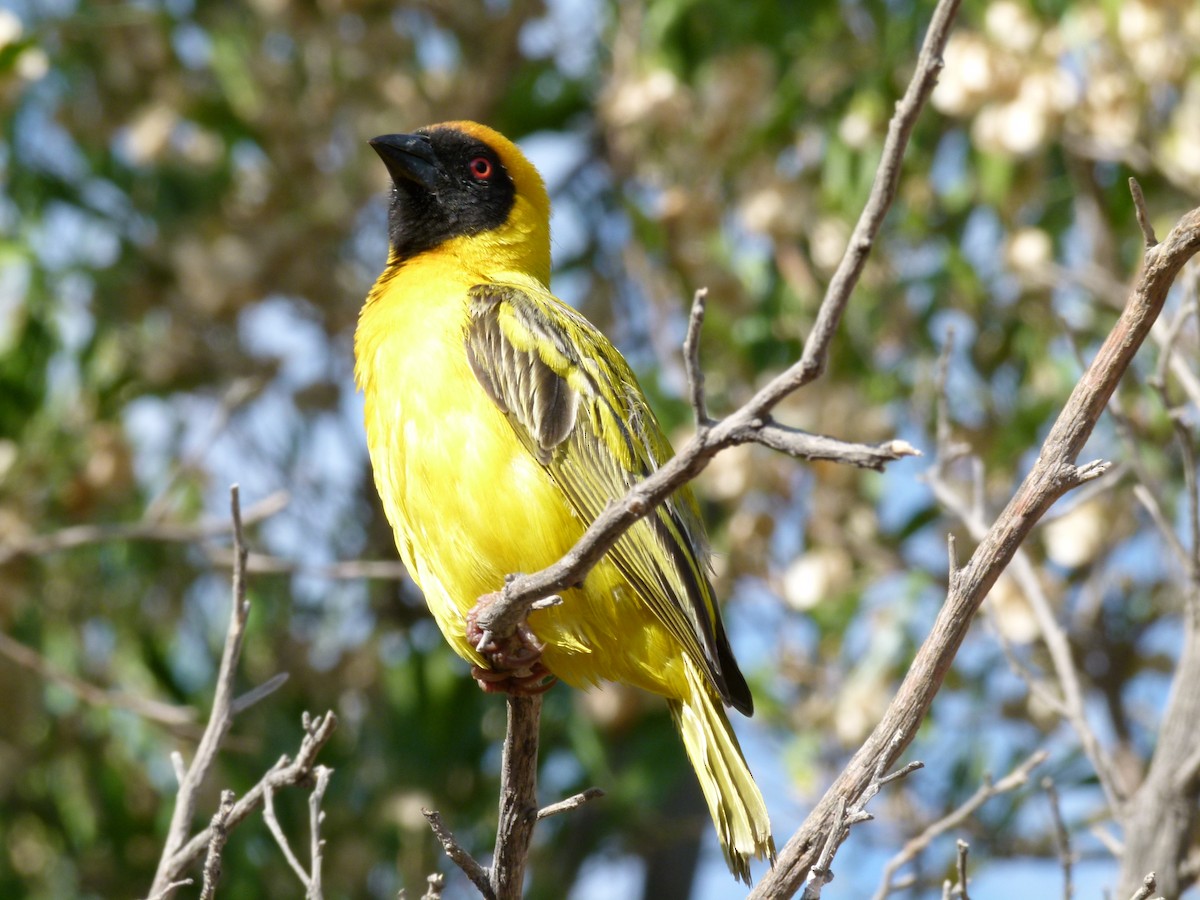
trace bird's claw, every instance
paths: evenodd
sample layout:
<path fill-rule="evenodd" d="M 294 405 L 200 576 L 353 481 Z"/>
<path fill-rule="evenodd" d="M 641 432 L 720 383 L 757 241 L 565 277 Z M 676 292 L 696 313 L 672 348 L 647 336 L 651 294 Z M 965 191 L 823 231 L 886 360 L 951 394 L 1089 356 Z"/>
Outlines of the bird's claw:
<path fill-rule="evenodd" d="M 486 693 L 506 693 L 524 696 L 536 696 L 550 689 L 558 679 L 540 662 L 544 646 L 525 622 L 519 623 L 513 634 L 501 640 L 478 624 L 479 614 L 500 596 L 496 593 L 483 596 L 467 615 L 466 635 L 469 642 L 489 662 L 489 667 L 472 666 L 472 676 Z"/>

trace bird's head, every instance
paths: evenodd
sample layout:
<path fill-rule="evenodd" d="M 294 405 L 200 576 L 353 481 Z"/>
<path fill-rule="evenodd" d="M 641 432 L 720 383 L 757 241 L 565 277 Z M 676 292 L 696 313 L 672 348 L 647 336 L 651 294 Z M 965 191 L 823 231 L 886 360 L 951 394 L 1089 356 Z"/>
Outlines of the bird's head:
<path fill-rule="evenodd" d="M 549 199 L 540 174 L 513 143 L 494 130 L 474 122 L 458 121 L 424 127 L 413 133 L 378 136 L 369 142 L 387 167 L 394 183 L 389 212 L 389 232 L 393 263 L 404 262 L 436 249 L 450 252 L 486 270 L 510 268 L 530 274 L 548 284 L 550 264 L 549 225 Z"/>

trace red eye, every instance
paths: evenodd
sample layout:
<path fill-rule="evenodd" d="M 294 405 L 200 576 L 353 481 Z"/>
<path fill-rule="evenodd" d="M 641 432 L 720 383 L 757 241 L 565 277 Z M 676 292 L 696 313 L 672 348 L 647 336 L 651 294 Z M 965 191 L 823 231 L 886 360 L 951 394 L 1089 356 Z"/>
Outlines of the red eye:
<path fill-rule="evenodd" d="M 493 166 L 490 160 L 485 157 L 476 157 L 469 163 L 470 172 L 476 179 L 483 180 L 490 178 L 493 173 Z"/>

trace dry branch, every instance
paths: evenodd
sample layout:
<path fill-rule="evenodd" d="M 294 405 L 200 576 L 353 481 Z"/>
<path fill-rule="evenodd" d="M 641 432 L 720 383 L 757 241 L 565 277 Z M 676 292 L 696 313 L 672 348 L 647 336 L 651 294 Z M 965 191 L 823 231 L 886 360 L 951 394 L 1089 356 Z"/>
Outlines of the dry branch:
<path fill-rule="evenodd" d="M 196 523 L 183 524 L 157 521 L 144 521 L 106 525 L 82 525 L 69 527 L 52 533 L 11 540 L 0 547 L 0 565 L 20 556 L 39 556 L 94 544 L 134 540 L 175 543 L 193 543 L 229 534 L 233 526 L 225 519 L 208 518 Z M 285 491 L 278 491 L 247 508 L 243 517 L 243 525 L 254 524 L 276 514 L 287 505 L 291 496 Z"/>
<path fill-rule="evenodd" d="M 262 805 L 266 789 L 276 790 L 309 782 L 313 778 L 316 758 L 335 730 L 338 720 L 331 711 L 311 720 L 305 715 L 305 735 L 294 760 L 284 756 L 248 791 L 233 806 L 226 821 L 228 829 L 233 828 L 255 812 Z M 206 828 L 189 839 L 166 863 L 167 878 L 176 878 L 189 866 L 203 855 L 211 834 L 211 828 Z"/>
<path fill-rule="evenodd" d="M 248 550 L 245 546 L 238 485 L 233 485 L 230 492 L 232 524 L 235 553 L 230 621 L 220 664 L 212 711 L 194 758 L 178 788 L 175 806 L 157 871 L 150 891 L 151 895 L 160 892 L 178 873 L 168 871 L 170 861 L 183 845 L 191 826 L 200 789 L 214 761 L 221 742 L 232 724 L 233 683 L 244 637 L 249 611 L 245 588 L 244 565 Z"/>
<path fill-rule="evenodd" d="M 171 754 L 179 782 L 175 806 L 149 897 L 165 898 L 181 883 L 180 875 L 191 864 L 207 853 L 203 889 L 210 894 L 219 875 L 220 852 L 229 831 L 259 807 L 269 792 L 313 778 L 315 757 L 333 733 L 337 720 L 331 711 L 314 720 L 305 714 L 303 724 L 305 734 L 294 762 L 284 756 L 235 804 L 231 792 L 223 792 L 221 807 L 209 827 L 188 839 L 199 793 L 236 714 L 274 691 L 285 680 L 280 674 L 237 699 L 232 693 L 249 613 L 245 579 L 248 550 L 245 544 L 238 486 L 231 487 L 231 509 L 234 556 L 231 612 L 219 669 L 212 710 L 191 765 L 185 766 L 180 755 Z M 314 844 L 313 878 L 319 887 L 319 848 Z M 318 788 L 323 791 L 322 779 L 318 776 Z"/>
<path fill-rule="evenodd" d="M 1200 250 L 1200 208 L 1185 214 L 1163 241 L 1146 251 L 1144 266 L 1125 309 L 1071 395 L 1042 446 L 1038 460 L 964 567 L 951 572 L 947 598 L 933 627 L 881 722 L 780 853 L 777 866 L 760 882 L 751 896 L 757 898 L 788 896 L 798 890 L 813 862 L 841 797 L 854 797 L 866 785 L 879 754 L 893 752 L 888 745 L 899 735 L 901 748 L 912 740 L 942 682 L 980 604 L 1027 535 L 1053 502 L 1072 488 L 1104 472 L 1102 465 L 1075 466 L 1076 460 L 1118 382 L 1161 311 L 1169 289 L 1185 262 Z"/>
<path fill-rule="evenodd" d="M 921 833 L 909 840 L 899 852 L 886 864 L 880 884 L 873 896 L 873 900 L 883 900 L 895 887 L 894 881 L 896 873 L 915 858 L 931 844 L 934 839 L 962 824 L 986 802 L 993 797 L 1009 792 L 1027 784 L 1032 770 L 1042 764 L 1049 754 L 1040 750 L 1032 754 L 1008 774 L 993 784 L 989 776 L 972 796 L 947 815 L 926 827 Z"/>

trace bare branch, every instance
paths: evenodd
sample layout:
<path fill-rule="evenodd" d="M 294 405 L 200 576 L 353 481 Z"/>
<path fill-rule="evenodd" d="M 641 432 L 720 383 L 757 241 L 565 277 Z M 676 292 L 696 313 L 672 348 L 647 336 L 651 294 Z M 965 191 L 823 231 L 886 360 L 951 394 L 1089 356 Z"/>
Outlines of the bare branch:
<path fill-rule="evenodd" d="M 337 725 L 337 717 L 330 711 L 312 720 L 305 714 L 305 735 L 294 760 L 284 756 L 248 791 L 235 803 L 226 820 L 226 828 L 232 829 L 257 810 L 262 802 L 267 789 L 277 790 L 282 787 L 300 784 L 312 778 L 316 757 L 332 735 Z M 203 855 L 211 834 L 211 826 L 195 835 L 168 860 L 165 867 L 168 878 L 177 878 L 186 868 Z"/>
<path fill-rule="evenodd" d="M 605 792 L 601 788 L 592 787 L 571 797 L 544 807 L 538 811 L 536 819 L 540 820 L 577 809 L 590 801 L 604 796 Z"/>
<path fill-rule="evenodd" d="M 991 798 L 1014 790 L 1027 784 L 1031 772 L 1045 761 L 1048 755 L 1045 751 L 1039 750 L 1029 756 L 1008 774 L 994 784 L 987 778 L 971 797 L 947 815 L 926 827 L 921 833 L 909 840 L 899 852 L 885 866 L 881 882 L 873 896 L 873 900 L 883 900 L 890 892 L 898 887 L 895 877 L 896 873 L 920 854 L 939 836 L 958 827 Z"/>
<path fill-rule="evenodd" d="M 957 886 L 957 892 L 961 900 L 969 900 L 967 868 L 967 862 L 969 846 L 966 841 L 960 839 L 956 841 L 957 853 L 956 864 Z"/>
<path fill-rule="evenodd" d="M 886 464 L 902 458 L 922 455 L 920 451 L 909 442 L 899 439 L 891 439 L 874 445 L 844 441 L 826 436 L 813 434 L 779 424 L 772 419 L 762 420 L 755 419 L 729 431 L 730 445 L 756 443 L 797 458 L 809 461 L 833 461 L 867 469 L 882 470 Z"/>
<path fill-rule="evenodd" d="M 820 855 L 810 871 L 801 895 L 801 900 L 819 900 L 824 885 L 832 881 L 834 876 L 831 867 L 833 858 L 842 839 L 843 831 L 847 830 L 846 821 L 846 804 L 843 797 L 838 805 L 834 821 Z"/>
<path fill-rule="evenodd" d="M 1169 289 L 1183 264 L 1200 249 L 1200 208 L 1187 213 L 1161 243 L 1147 252 L 1144 266 L 1126 308 L 1071 395 L 1042 446 L 1037 462 L 956 578 L 930 634 L 918 652 L 900 688 L 881 721 L 813 811 L 781 851 L 775 869 L 762 879 L 751 896 L 759 899 L 797 891 L 812 863 L 840 796 L 855 795 L 867 781 L 874 761 L 899 737 L 901 749 L 911 741 L 942 682 L 980 604 L 1029 532 L 1054 501 L 1079 481 L 1082 473 L 1072 465 L 1091 433 L 1108 400 L 1161 310 Z"/>
<path fill-rule="evenodd" d="M 211 900 L 215 895 L 216 887 L 221 875 L 221 855 L 228 838 L 228 821 L 233 806 L 235 795 L 232 790 L 223 790 L 221 796 L 218 811 L 213 817 L 210 825 L 207 852 L 203 869 L 203 880 L 200 900 Z"/>
<path fill-rule="evenodd" d="M 102 708 L 118 708 L 128 710 L 147 720 L 164 726 L 178 734 L 198 737 L 201 733 L 196 724 L 197 711 L 191 707 L 179 706 L 123 692 L 99 687 L 60 669 L 36 651 L 0 631 L 0 654 L 19 666 L 64 689 L 83 702 Z"/>
<path fill-rule="evenodd" d="M 1134 177 L 1130 177 L 1128 182 L 1134 205 L 1136 218 L 1143 235 L 1145 248 L 1148 250 L 1154 247 L 1158 242 L 1150 222 L 1143 193 L 1139 183 Z"/>
<path fill-rule="evenodd" d="M 275 840 L 290 867 L 304 886 L 307 892 L 311 885 L 311 881 L 308 874 L 297 858 L 278 820 L 274 806 L 274 789 L 267 785 L 263 793 L 263 815 L 269 831 Z"/>
<path fill-rule="evenodd" d="M 1054 828 L 1055 840 L 1064 876 L 1063 896 L 1064 900 L 1070 900 L 1073 894 L 1072 875 L 1073 857 L 1069 833 L 1063 820 L 1057 792 L 1053 779 L 1047 776 L 1042 779 L 1041 784 L 1047 795 Z"/>
<path fill-rule="evenodd" d="M 311 846 L 311 877 L 307 900 L 319 900 L 323 897 L 322 878 L 323 853 L 325 842 L 320 836 L 320 827 L 324 820 L 324 814 L 320 808 L 333 770 L 325 766 L 318 766 L 314 769 L 315 785 L 309 799 Z"/>
<path fill-rule="evenodd" d="M 244 566 L 247 550 L 245 546 L 238 485 L 233 485 L 230 492 L 232 524 L 235 552 L 235 563 L 233 576 L 231 614 L 220 664 L 212 711 L 195 755 L 177 792 L 175 806 L 155 877 L 150 891 L 152 895 L 160 891 L 178 873 L 170 870 L 170 863 L 185 841 L 194 816 L 198 794 L 216 757 L 217 751 L 232 722 L 233 683 L 245 633 L 249 610 L 245 587 Z"/>
<path fill-rule="evenodd" d="M 689 389 L 689 395 L 697 430 L 711 423 L 707 412 L 704 385 L 704 375 L 699 362 L 699 346 L 708 289 L 702 288 L 695 291 L 684 346 L 684 363 Z"/>
<path fill-rule="evenodd" d="M 1145 877 L 1142 884 L 1129 899 L 1131 900 L 1147 900 L 1157 887 L 1155 872 L 1150 872 Z"/>
<path fill-rule="evenodd" d="M 529 604 L 541 597 L 560 592 L 577 583 L 607 553 L 625 531 L 703 470 L 718 451 L 734 444 L 759 439 L 749 436 L 770 424 L 770 412 L 786 396 L 818 377 L 824 369 L 832 339 L 897 189 L 903 156 L 912 130 L 944 64 L 941 56 L 961 0 L 939 0 L 924 41 L 913 77 L 890 122 L 879 165 L 868 199 L 841 261 L 827 289 L 800 360 L 765 385 L 744 406 L 709 427 L 700 429 L 678 454 L 630 490 L 620 501 L 610 504 L 565 557 L 541 572 L 515 577 L 505 584 L 500 600 L 491 604 L 478 620 L 479 628 L 502 638 L 512 633 L 527 613 Z M 891 441 L 890 456 L 875 457 L 877 464 L 914 453 L 912 446 Z M 767 428 L 768 440 L 778 434 Z"/>
<path fill-rule="evenodd" d="M 439 812 L 423 807 L 422 812 L 447 855 L 467 876 L 486 900 L 495 900 L 495 895 L 490 882 L 488 870 L 475 860 L 457 841 L 445 824 Z"/>
<path fill-rule="evenodd" d="M 53 533 L 9 541 L 0 548 L 0 565 L 20 556 L 39 556 L 92 544 L 138 540 L 174 543 L 192 543 L 222 536 L 230 532 L 232 527 L 227 520 L 204 519 L 196 523 L 183 524 L 149 521 L 109 525 L 83 525 L 69 527 Z M 285 507 L 291 498 L 286 491 L 277 491 L 247 509 L 244 518 L 244 525 L 254 524 L 275 514 Z"/>
<path fill-rule="evenodd" d="M 538 809 L 536 794 L 537 778 L 538 734 L 542 701 L 541 695 L 521 696 L 511 694 L 507 696 L 507 729 L 503 749 L 501 776 L 499 821 L 490 880 L 496 900 L 521 900 L 525 867 Z"/>
<path fill-rule="evenodd" d="M 810 870 L 803 886 L 801 900 L 818 900 L 825 884 L 833 880 L 832 861 L 839 847 L 848 837 L 852 826 L 874 818 L 866 809 L 867 804 L 888 784 L 901 779 L 924 766 L 920 761 L 914 761 L 889 774 L 885 774 L 890 760 L 881 755 L 876 765 L 871 780 L 858 799 L 851 805 L 846 798 L 841 798 L 837 805 L 836 812 L 818 860 Z"/>

